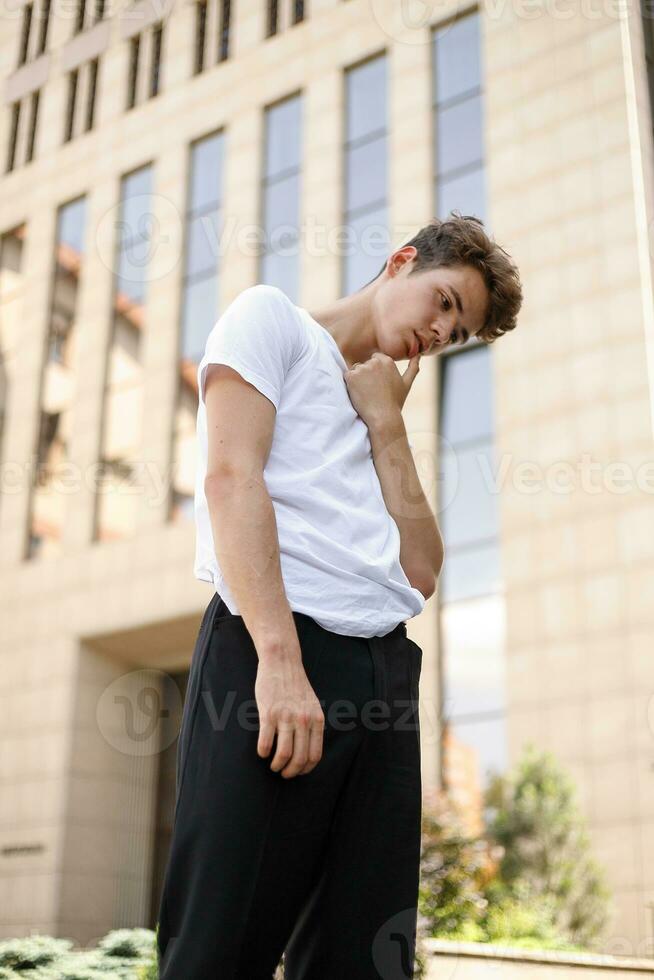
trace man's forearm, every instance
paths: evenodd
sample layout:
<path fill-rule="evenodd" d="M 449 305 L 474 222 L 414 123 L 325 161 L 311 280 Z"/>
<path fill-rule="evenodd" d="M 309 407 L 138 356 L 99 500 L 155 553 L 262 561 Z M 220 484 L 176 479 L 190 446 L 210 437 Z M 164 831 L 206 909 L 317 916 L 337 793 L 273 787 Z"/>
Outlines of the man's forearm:
<path fill-rule="evenodd" d="M 222 572 L 255 645 L 259 658 L 283 655 L 301 656 L 295 624 L 284 586 L 281 569 L 278 534 L 273 504 L 262 476 L 239 476 L 230 474 L 206 481 L 205 488 L 212 528 L 216 556 Z"/>
<path fill-rule="evenodd" d="M 399 411 L 368 425 L 374 463 L 380 482 L 387 509 L 398 525 L 401 540 L 400 563 L 412 585 L 429 594 L 434 590 L 443 562 L 444 550 L 442 538 L 433 512 L 424 494 L 409 445 L 403 417 Z"/>

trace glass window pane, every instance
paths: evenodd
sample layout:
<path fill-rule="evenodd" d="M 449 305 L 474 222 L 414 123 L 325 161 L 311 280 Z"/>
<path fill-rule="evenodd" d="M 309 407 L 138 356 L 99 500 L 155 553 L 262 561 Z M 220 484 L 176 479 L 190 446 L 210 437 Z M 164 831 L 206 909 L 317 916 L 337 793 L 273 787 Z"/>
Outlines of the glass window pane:
<path fill-rule="evenodd" d="M 391 250 L 390 237 L 387 226 L 388 220 L 387 208 L 383 206 L 347 222 L 347 244 L 343 243 L 344 282 L 343 287 L 345 295 L 360 288 L 376 276 L 382 263 Z"/>
<path fill-rule="evenodd" d="M 210 204 L 219 202 L 222 176 L 224 145 L 224 138 L 222 134 L 218 134 L 193 144 L 191 158 L 191 180 L 189 208 L 194 211 Z"/>
<path fill-rule="evenodd" d="M 479 17 L 476 13 L 455 21 L 434 32 L 434 101 L 442 102 L 481 85 Z"/>
<path fill-rule="evenodd" d="M 217 278 L 214 274 L 202 279 L 185 283 L 182 318 L 182 356 L 199 362 L 204 353 L 207 338 L 218 316 Z"/>
<path fill-rule="evenodd" d="M 387 138 L 384 136 L 350 149 L 347 153 L 346 198 L 346 207 L 348 211 L 385 200 L 387 192 Z"/>
<path fill-rule="evenodd" d="M 122 180 L 122 196 L 125 201 L 133 197 L 151 194 L 152 165 L 148 164 L 125 176 Z"/>
<path fill-rule="evenodd" d="M 464 352 L 443 358 L 440 419 L 440 432 L 445 439 L 454 444 L 465 440 L 490 438 L 494 431 L 494 416 L 492 392 L 492 376 L 491 353 L 488 346 L 480 345 Z"/>
<path fill-rule="evenodd" d="M 460 210 L 462 214 L 474 215 L 484 221 L 487 232 L 491 231 L 487 222 L 486 205 L 485 169 L 481 167 L 471 171 L 453 177 L 438 179 L 437 184 L 437 215 L 444 218 L 455 208 Z"/>
<path fill-rule="evenodd" d="M 461 778 L 461 768 L 465 764 L 468 793 L 477 786 L 483 791 L 488 787 L 490 773 L 504 773 L 508 766 L 508 756 L 506 722 L 504 716 L 495 718 L 466 723 L 453 722 L 449 727 L 448 738 L 450 745 L 446 750 L 446 765 L 448 777 L 448 786 L 458 781 L 457 777 Z"/>
<path fill-rule="evenodd" d="M 147 166 L 124 178 L 121 185 L 122 203 L 120 215 L 120 241 L 128 240 L 137 236 L 148 237 L 152 234 L 152 206 L 150 197 L 151 191 L 151 166 Z"/>
<path fill-rule="evenodd" d="M 349 70 L 346 75 L 347 121 L 346 129 L 347 139 L 352 140 L 378 129 L 385 128 L 387 124 L 386 75 L 386 57 L 382 56 L 371 60 L 360 66 Z"/>
<path fill-rule="evenodd" d="M 299 96 L 287 100 L 266 110 L 266 135 L 265 176 L 271 177 L 281 171 L 299 166 L 301 159 L 301 100 Z"/>
<path fill-rule="evenodd" d="M 447 108 L 438 110 L 436 116 L 436 151 L 435 155 L 437 174 L 441 177 L 445 176 L 449 171 L 482 161 L 483 157 L 483 118 L 481 96 L 476 96 L 463 102 L 457 103 Z"/>
<path fill-rule="evenodd" d="M 448 542 L 447 554 L 438 583 L 438 592 L 443 603 L 482 596 L 486 596 L 501 589 L 501 574 L 499 548 L 496 541 L 483 545 L 463 550 L 458 550 Z"/>
<path fill-rule="evenodd" d="M 80 256 L 84 250 L 84 244 L 83 240 L 85 209 L 85 198 L 80 198 L 62 207 L 59 211 L 57 233 L 58 243 L 67 245 Z"/>
<path fill-rule="evenodd" d="M 272 252 L 267 252 L 261 259 L 260 281 L 266 284 L 277 286 L 294 302 L 298 302 L 298 280 L 299 254 L 285 255 Z"/>
<path fill-rule="evenodd" d="M 299 225 L 300 175 L 296 174 L 264 187 L 264 224 L 266 235 L 266 246 L 271 249 L 273 243 L 279 243 L 281 234 L 286 241 L 289 237 L 287 226 L 291 227 L 293 237 L 297 236 Z"/>
<path fill-rule="evenodd" d="M 502 595 L 497 595 L 446 605 L 441 608 L 442 642 L 446 653 L 443 697 L 444 714 L 447 718 L 466 719 L 471 715 L 495 711 L 504 711 L 506 707 L 506 686 L 504 650 L 505 646 L 505 603 Z"/>
<path fill-rule="evenodd" d="M 186 275 L 193 276 L 215 270 L 218 262 L 219 212 L 215 210 L 209 213 L 205 213 L 189 220 L 187 227 L 188 237 L 186 263 Z"/>
<path fill-rule="evenodd" d="M 151 245 L 150 241 L 137 238 L 130 244 L 121 249 L 118 256 L 117 289 L 136 302 L 141 302 L 145 296 L 145 283 L 147 279 Z"/>
<path fill-rule="evenodd" d="M 444 504 L 440 512 L 440 522 L 446 547 L 450 547 L 487 541 L 498 533 L 497 504 L 497 493 L 493 487 L 496 476 L 496 464 L 494 448 L 489 444 L 463 449 L 443 449 L 441 455 L 440 464 L 441 484 Z"/>

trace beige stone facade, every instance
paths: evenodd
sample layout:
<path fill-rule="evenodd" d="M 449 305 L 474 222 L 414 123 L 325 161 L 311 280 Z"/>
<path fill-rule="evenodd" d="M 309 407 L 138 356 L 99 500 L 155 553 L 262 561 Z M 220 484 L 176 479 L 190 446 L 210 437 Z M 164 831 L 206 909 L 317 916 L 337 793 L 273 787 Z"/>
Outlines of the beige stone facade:
<path fill-rule="evenodd" d="M 263 107 L 296 91 L 305 99 L 301 209 L 306 222 L 330 230 L 342 222 L 343 72 L 382 50 L 388 58 L 389 220 L 398 247 L 434 214 L 429 32 L 461 11 L 457 4 L 405 5 L 383 0 L 311 0 L 303 22 L 290 26 L 287 2 L 277 36 L 265 39 L 265 3 L 233 2 L 229 58 L 192 76 L 195 5 L 182 1 L 156 11 L 165 24 L 159 94 L 124 110 L 133 20 L 146 32 L 154 9 L 112 7 L 101 21 L 74 38 L 70 13 L 54 4 L 47 50 L 11 72 L 5 84 L 0 146 L 11 140 L 11 102 L 41 90 L 33 160 L 16 165 L 0 183 L 1 235 L 22 227 L 19 269 L 4 255 L 0 293 L 0 324 L 5 392 L 0 509 L 0 754 L 0 936 L 46 931 L 89 944 L 114 926 L 151 925 L 170 819 L 171 730 L 152 722 L 165 702 L 173 729 L 183 696 L 167 675 L 186 670 L 210 587 L 193 579 L 193 523 L 168 519 L 168 494 L 177 387 L 181 260 L 189 144 L 220 128 L 227 134 L 223 199 L 231 233 L 220 256 L 221 305 L 258 280 L 256 254 L 244 236 L 257 223 Z M 610 3 L 513 3 L 481 7 L 488 201 L 493 233 L 520 265 L 526 295 L 518 330 L 492 346 L 496 448 L 506 469 L 499 495 L 510 758 L 530 740 L 553 751 L 575 775 L 597 855 L 606 868 L 616 897 L 608 950 L 621 955 L 652 956 L 654 884 L 654 455 L 652 445 L 654 378 L 651 227 L 654 216 L 654 154 L 642 25 L 637 4 L 620 13 Z M 141 454 L 147 465 L 147 487 L 135 497 L 136 532 L 124 540 L 94 540 L 94 485 L 112 315 L 113 253 L 120 177 L 152 162 L 156 247 L 152 249 L 141 351 L 143 401 Z M 43 518 L 62 523 L 57 553 L 25 558 L 31 507 L 30 463 L 38 430 L 43 354 L 49 323 L 56 208 L 84 193 L 86 200 L 86 246 L 76 305 L 75 386 L 66 441 L 72 480 Z M 409 632 L 422 647 L 423 773 L 425 787 L 440 783 L 439 733 L 426 721 L 439 700 L 439 608 L 436 594 Z M 96 56 L 100 62 L 94 126 L 62 144 L 67 72 Z M 435 359 L 427 359 L 404 412 L 415 451 L 434 459 L 438 378 Z M 299 303 L 316 309 L 340 295 L 339 258 L 333 247 L 303 249 Z M 18 11 L 0 22 L 2 64 L 15 65 L 21 24 Z M 435 508 L 438 481 L 424 474 Z M 582 469 L 584 453 L 597 469 Z"/>

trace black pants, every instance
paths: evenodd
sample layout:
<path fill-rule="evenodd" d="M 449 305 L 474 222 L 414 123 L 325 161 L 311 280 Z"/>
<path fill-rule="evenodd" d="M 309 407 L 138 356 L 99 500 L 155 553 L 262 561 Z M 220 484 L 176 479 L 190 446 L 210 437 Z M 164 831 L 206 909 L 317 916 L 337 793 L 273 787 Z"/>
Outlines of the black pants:
<path fill-rule="evenodd" d="M 413 976 L 420 855 L 421 791 L 418 686 L 423 650 L 407 637 L 404 622 L 384 637 L 348 637 L 325 629 L 304 613 L 293 612 L 305 670 L 325 715 L 322 758 L 310 773 L 287 779 L 270 769 L 276 743 L 267 759 L 257 755 L 258 721 L 254 689 L 258 663 L 256 648 L 241 616 L 232 614 L 216 593 L 205 611 L 193 654 L 177 752 L 177 788 L 174 826 L 159 915 L 159 980 L 270 980 L 285 950 L 285 980 L 404 980 Z"/>

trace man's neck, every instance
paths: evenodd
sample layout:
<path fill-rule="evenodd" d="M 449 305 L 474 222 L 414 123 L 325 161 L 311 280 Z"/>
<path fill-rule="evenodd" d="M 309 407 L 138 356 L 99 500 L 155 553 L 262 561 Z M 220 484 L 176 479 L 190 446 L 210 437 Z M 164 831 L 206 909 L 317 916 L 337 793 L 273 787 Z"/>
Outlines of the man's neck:
<path fill-rule="evenodd" d="M 375 338 L 371 306 L 372 295 L 364 291 L 344 297 L 315 312 L 309 311 L 311 317 L 328 331 L 338 346 L 349 370 L 354 363 L 364 363 L 378 348 Z"/>

